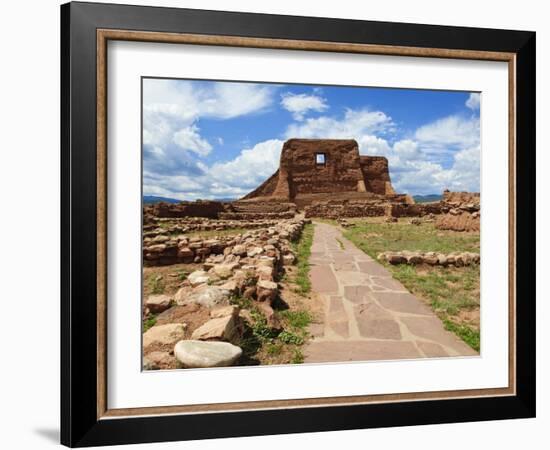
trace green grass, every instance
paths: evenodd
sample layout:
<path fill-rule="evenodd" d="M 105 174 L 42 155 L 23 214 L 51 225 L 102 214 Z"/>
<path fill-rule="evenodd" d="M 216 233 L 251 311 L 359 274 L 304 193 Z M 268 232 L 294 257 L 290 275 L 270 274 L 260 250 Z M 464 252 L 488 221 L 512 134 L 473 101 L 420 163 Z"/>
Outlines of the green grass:
<path fill-rule="evenodd" d="M 231 303 L 249 311 L 252 320 L 245 323 L 245 329 L 242 337 L 238 344 L 243 350 L 242 365 L 259 364 L 281 364 L 288 363 L 297 364 L 303 362 L 303 355 L 300 348 L 310 336 L 307 329 L 312 321 L 312 315 L 306 310 L 284 310 L 276 312 L 281 324 L 281 329 L 274 329 L 270 327 L 264 315 L 251 300 L 237 296 L 231 297 Z"/>
<path fill-rule="evenodd" d="M 312 321 L 312 317 L 309 312 L 304 310 L 295 311 L 287 310 L 279 312 L 279 316 L 283 318 L 288 322 L 289 326 L 295 329 L 300 329 L 304 330 L 310 325 Z"/>
<path fill-rule="evenodd" d="M 304 337 L 296 333 L 289 331 L 283 330 L 283 331 L 279 333 L 278 338 L 281 342 L 287 344 L 302 345 L 304 342 Z"/>
<path fill-rule="evenodd" d="M 454 333 L 475 350 L 480 351 L 480 335 L 478 323 L 472 323 L 462 318 L 463 313 L 474 312 L 479 309 L 480 304 L 479 291 L 480 273 L 478 265 L 464 267 L 418 266 L 404 264 L 394 265 L 383 263 L 392 273 L 395 279 L 399 281 L 411 292 L 427 302 L 442 321 L 446 329 Z M 472 233 L 461 233 L 437 230 L 430 222 L 413 227 L 407 224 L 366 223 L 362 222 L 344 231 L 344 236 L 370 256 L 376 259 L 378 254 L 385 251 L 433 251 L 447 253 L 458 251 L 468 251 L 479 252 L 479 235 Z"/>
<path fill-rule="evenodd" d="M 158 275 L 154 274 L 150 277 L 149 281 L 149 285 L 150 293 L 153 294 L 163 294 L 165 289 L 165 283 L 163 278 L 162 275 Z"/>
<path fill-rule="evenodd" d="M 447 330 L 452 332 L 458 336 L 473 349 L 479 352 L 480 350 L 480 332 L 467 325 L 463 324 L 458 324 L 449 319 L 444 319 L 443 321 L 444 325 Z"/>
<path fill-rule="evenodd" d="M 148 318 L 143 321 L 143 333 L 145 333 L 145 332 L 156 324 L 157 319 L 156 315 L 150 315 Z"/>
<path fill-rule="evenodd" d="M 177 273 L 177 277 L 180 282 L 184 281 L 187 277 L 188 276 L 188 272 L 182 270 L 178 270 Z"/>
<path fill-rule="evenodd" d="M 297 264 L 296 262 L 297 269 L 295 277 L 293 281 L 297 286 L 296 292 L 305 297 L 311 290 L 311 284 L 309 278 L 309 272 L 310 268 L 309 261 L 313 239 L 314 226 L 311 224 L 306 224 L 303 230 L 299 240 L 293 244 L 293 249 L 297 259 Z"/>
<path fill-rule="evenodd" d="M 425 223 L 412 227 L 407 223 L 370 223 L 362 222 L 344 231 L 344 236 L 353 242 L 370 256 L 376 258 L 379 253 L 387 251 L 401 251 L 406 250 L 413 251 L 450 253 L 456 251 L 464 251 L 479 252 L 479 233 L 461 233 L 450 231 L 437 230 L 432 223 Z"/>
<path fill-rule="evenodd" d="M 268 355 L 273 356 L 277 356 L 281 354 L 284 346 L 284 344 L 279 342 L 274 342 L 276 343 L 268 343 L 266 346 L 266 351 Z"/>
<path fill-rule="evenodd" d="M 298 349 L 294 349 L 291 360 L 290 361 L 291 364 L 302 364 L 304 361 L 304 356 L 301 350 L 302 349 L 296 348 Z"/>

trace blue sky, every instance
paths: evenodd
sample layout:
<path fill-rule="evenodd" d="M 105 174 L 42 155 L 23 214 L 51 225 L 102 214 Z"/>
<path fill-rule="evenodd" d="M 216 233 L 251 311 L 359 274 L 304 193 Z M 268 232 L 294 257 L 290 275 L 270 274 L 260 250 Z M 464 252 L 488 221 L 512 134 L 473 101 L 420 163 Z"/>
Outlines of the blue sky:
<path fill-rule="evenodd" d="M 143 83 L 143 194 L 186 199 L 239 198 L 254 189 L 277 169 L 282 145 L 289 138 L 344 138 L 357 140 L 361 154 L 386 156 L 389 161 L 390 174 L 395 190 L 400 193 L 421 194 L 441 193 L 445 189 L 479 191 L 480 130 L 479 123 L 480 95 L 476 93 L 404 89 L 201 81 L 144 78 Z"/>

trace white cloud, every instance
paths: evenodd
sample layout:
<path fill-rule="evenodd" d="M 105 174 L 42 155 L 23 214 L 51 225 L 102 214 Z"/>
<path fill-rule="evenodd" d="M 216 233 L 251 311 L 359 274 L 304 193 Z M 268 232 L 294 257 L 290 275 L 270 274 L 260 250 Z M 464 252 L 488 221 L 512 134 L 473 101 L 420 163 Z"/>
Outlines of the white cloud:
<path fill-rule="evenodd" d="M 272 86 L 244 83 L 220 83 L 206 84 L 183 80 L 146 79 L 143 84 L 143 135 L 144 169 L 152 173 L 171 175 L 182 174 L 198 176 L 205 170 L 198 163 L 196 156 L 203 157 L 209 154 L 213 149 L 213 144 L 201 135 L 197 123 L 200 118 L 226 119 L 263 112 L 273 103 L 276 88 Z M 215 144 L 222 145 L 224 140 L 214 139 Z"/>
<path fill-rule="evenodd" d="M 427 145 L 431 145 L 435 149 L 445 150 L 453 146 L 465 147 L 474 145 L 478 143 L 480 139 L 480 127 L 479 118 L 475 117 L 465 118 L 457 115 L 453 115 L 438 120 L 429 124 L 422 126 L 416 130 L 415 137 L 417 140 Z"/>
<path fill-rule="evenodd" d="M 143 85 L 143 102 L 147 110 L 161 110 L 165 113 L 177 116 L 181 119 L 195 119 L 199 117 L 206 117 L 226 119 L 263 111 L 273 103 L 274 95 L 276 88 L 272 86 L 259 84 L 222 82 L 205 85 L 192 81 L 178 80 L 146 79 Z"/>
<path fill-rule="evenodd" d="M 465 104 L 467 107 L 475 111 L 480 109 L 480 94 L 478 93 L 471 93 Z"/>
<path fill-rule="evenodd" d="M 418 143 L 409 139 L 405 139 L 407 140 L 402 140 L 397 142 L 393 144 L 393 149 L 396 154 L 400 159 L 404 159 L 413 160 L 419 157 L 420 155 Z"/>
<path fill-rule="evenodd" d="M 282 94 L 281 104 L 283 108 L 292 113 L 293 118 L 298 121 L 302 121 L 307 112 L 312 111 L 321 112 L 329 108 L 325 99 L 316 95 L 298 94 L 294 94 L 290 92 Z"/>
<path fill-rule="evenodd" d="M 390 152 L 391 148 L 386 140 L 373 135 L 362 135 L 357 140 L 361 154 L 370 155 L 385 155 Z"/>
<path fill-rule="evenodd" d="M 258 143 L 250 148 L 243 149 L 232 161 L 214 163 L 211 167 L 200 161 L 196 165 L 202 172 L 195 175 L 164 174 L 144 173 L 144 195 L 156 195 L 188 200 L 201 199 L 230 198 L 239 198 L 245 195 L 257 187 L 276 171 L 279 165 L 280 154 L 284 141 L 274 139 Z"/>
<path fill-rule="evenodd" d="M 288 138 L 327 138 L 356 139 L 365 134 L 384 133 L 392 130 L 394 126 L 391 118 L 381 111 L 355 110 L 348 109 L 341 120 L 331 117 L 323 116 L 316 118 L 309 118 L 299 124 L 292 124 L 286 129 L 285 136 Z"/>
<path fill-rule="evenodd" d="M 210 175 L 217 181 L 230 185 L 242 186 L 246 187 L 247 192 L 255 188 L 275 172 L 279 166 L 280 154 L 284 142 L 280 140 L 274 139 L 258 143 L 251 148 L 242 150 L 236 158 L 230 161 L 221 163 L 215 163 L 209 170 Z"/>
<path fill-rule="evenodd" d="M 192 151 L 193 152 L 200 156 L 205 156 L 209 154 L 212 148 L 208 141 L 202 138 L 199 133 L 199 129 L 195 124 L 182 129 L 174 133 L 172 140 L 184 150 Z"/>
<path fill-rule="evenodd" d="M 229 83 L 215 83 L 213 89 L 200 89 L 194 94 L 199 101 L 199 115 L 202 117 L 209 117 L 227 119 L 259 112 L 263 111 L 272 104 L 273 100 L 274 87 L 266 85 L 243 83 Z"/>

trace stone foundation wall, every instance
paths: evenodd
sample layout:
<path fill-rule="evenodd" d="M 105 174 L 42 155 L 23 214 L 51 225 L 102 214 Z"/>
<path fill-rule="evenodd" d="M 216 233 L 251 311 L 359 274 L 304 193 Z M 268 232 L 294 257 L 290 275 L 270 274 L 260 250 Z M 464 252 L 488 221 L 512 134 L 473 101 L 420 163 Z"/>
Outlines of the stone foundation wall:
<path fill-rule="evenodd" d="M 252 220 L 248 221 L 238 220 L 222 220 L 202 218 L 176 218 L 172 219 L 166 218 L 156 218 L 152 223 L 143 225 L 143 237 L 154 237 L 158 235 L 182 233 L 194 231 L 220 231 L 237 228 L 244 228 L 248 229 L 265 228 L 276 225 L 280 220 Z"/>
<path fill-rule="evenodd" d="M 439 203 L 410 204 L 404 203 L 374 202 L 347 202 L 329 201 L 327 202 L 319 202 L 305 208 L 305 216 L 309 218 L 314 217 L 329 218 L 334 219 L 341 218 L 374 217 L 388 216 L 395 217 L 420 217 L 431 214 L 440 214 L 444 211 L 448 211 L 450 209 Z"/>
<path fill-rule="evenodd" d="M 436 220 L 435 227 L 442 230 L 465 231 L 470 232 L 475 231 L 480 232 L 480 216 L 479 212 L 475 212 L 471 213 L 466 211 L 451 210 L 451 213 L 439 216 Z"/>
<path fill-rule="evenodd" d="M 268 220 L 283 219 L 290 219 L 295 216 L 295 212 L 291 211 L 286 212 L 251 212 L 247 213 L 243 212 L 224 212 L 219 214 L 220 219 L 228 220 L 232 220 L 249 221 L 255 219 L 264 219 Z"/>
<path fill-rule="evenodd" d="M 330 219 L 358 217 L 376 217 L 386 215 L 386 205 L 382 205 L 362 202 L 349 202 L 341 203 L 328 201 L 330 202 L 317 203 L 305 208 L 305 217 L 309 218 L 314 217 L 328 218 Z"/>
<path fill-rule="evenodd" d="M 421 217 L 430 214 L 440 214 L 443 212 L 448 211 L 449 208 L 444 205 L 440 202 L 436 202 L 432 203 L 410 204 L 391 204 L 391 211 L 390 215 L 393 217 Z"/>
<path fill-rule="evenodd" d="M 213 218 L 217 218 L 220 212 L 224 212 L 224 203 L 215 201 L 197 201 L 193 202 L 189 202 L 171 203 L 159 202 L 152 205 L 148 205 L 144 207 L 144 216 L 151 215 L 156 217 L 167 218 L 200 217 Z"/>
<path fill-rule="evenodd" d="M 262 242 L 273 245 L 282 240 L 294 240 L 298 238 L 306 222 L 302 219 L 278 221 L 277 225 L 263 229 L 251 230 L 246 233 L 207 239 L 198 237 L 188 237 L 184 235 L 174 236 L 167 234 L 157 234 L 153 237 L 145 236 L 143 242 L 143 261 L 145 266 L 155 266 L 182 263 L 200 263 L 205 261 L 213 255 L 224 255 L 229 252 L 236 253 L 240 256 L 249 256 L 249 243 Z"/>
<path fill-rule="evenodd" d="M 438 217 L 435 224 L 436 228 L 443 230 L 447 230 L 473 232 L 480 232 L 480 198 L 479 193 L 459 192 L 454 192 L 444 191 L 444 197 L 443 204 L 447 207 L 446 214 L 442 215 Z"/>
<path fill-rule="evenodd" d="M 378 260 L 385 261 L 393 265 L 402 264 L 409 264 L 416 265 L 421 264 L 447 266 L 452 265 L 459 267 L 472 265 L 480 263 L 480 256 L 478 253 L 466 252 L 455 252 L 447 254 L 432 252 L 415 252 L 407 251 L 393 252 L 385 252 L 378 255 Z"/>

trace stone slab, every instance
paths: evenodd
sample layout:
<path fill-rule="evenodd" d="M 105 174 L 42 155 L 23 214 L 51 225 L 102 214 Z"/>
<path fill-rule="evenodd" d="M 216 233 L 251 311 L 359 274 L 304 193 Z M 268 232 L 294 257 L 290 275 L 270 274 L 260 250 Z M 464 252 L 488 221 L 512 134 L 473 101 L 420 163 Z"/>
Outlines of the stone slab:
<path fill-rule="evenodd" d="M 378 263 L 373 261 L 371 262 L 357 262 L 360 271 L 367 274 L 371 276 L 386 277 L 391 277 L 391 273 L 381 265 Z"/>
<path fill-rule="evenodd" d="M 361 336 L 366 338 L 387 339 L 398 340 L 402 338 L 399 325 L 391 314 L 371 301 L 371 302 L 354 307 L 354 313 L 358 329 Z"/>
<path fill-rule="evenodd" d="M 368 295 L 371 290 L 368 286 L 364 285 L 357 285 L 353 286 L 344 286 L 344 295 L 345 299 L 357 304 L 359 303 L 363 303 L 369 299 Z"/>
<path fill-rule="evenodd" d="M 418 337 L 435 342 L 452 349 L 460 356 L 471 356 L 478 355 L 478 353 L 449 331 L 445 330 L 440 320 L 434 316 L 429 316 L 425 317 L 402 317 L 401 320 L 407 327 L 412 334 Z"/>
<path fill-rule="evenodd" d="M 421 341 L 416 341 L 417 345 L 424 354 L 428 357 L 446 357 L 450 356 L 448 352 L 440 345 L 436 343 Z"/>
<path fill-rule="evenodd" d="M 373 276 L 371 279 L 373 283 L 373 290 L 386 290 L 397 291 L 408 292 L 404 286 L 399 282 L 392 278 Z"/>
<path fill-rule="evenodd" d="M 344 340 L 345 341 L 313 342 L 304 351 L 306 362 L 310 363 L 331 362 L 356 361 L 383 360 L 393 360 L 419 358 L 423 357 L 412 342 L 404 341 L 378 341 Z"/>
<path fill-rule="evenodd" d="M 433 312 L 418 299 L 413 295 L 407 292 L 372 292 L 372 296 L 376 300 L 385 308 L 389 310 L 404 313 L 422 315 L 433 316 Z"/>
<path fill-rule="evenodd" d="M 334 293 L 338 292 L 338 283 L 336 278 L 332 270 L 329 266 L 313 266 L 310 270 L 310 280 L 312 285 L 312 289 L 316 292 L 323 293 Z"/>

